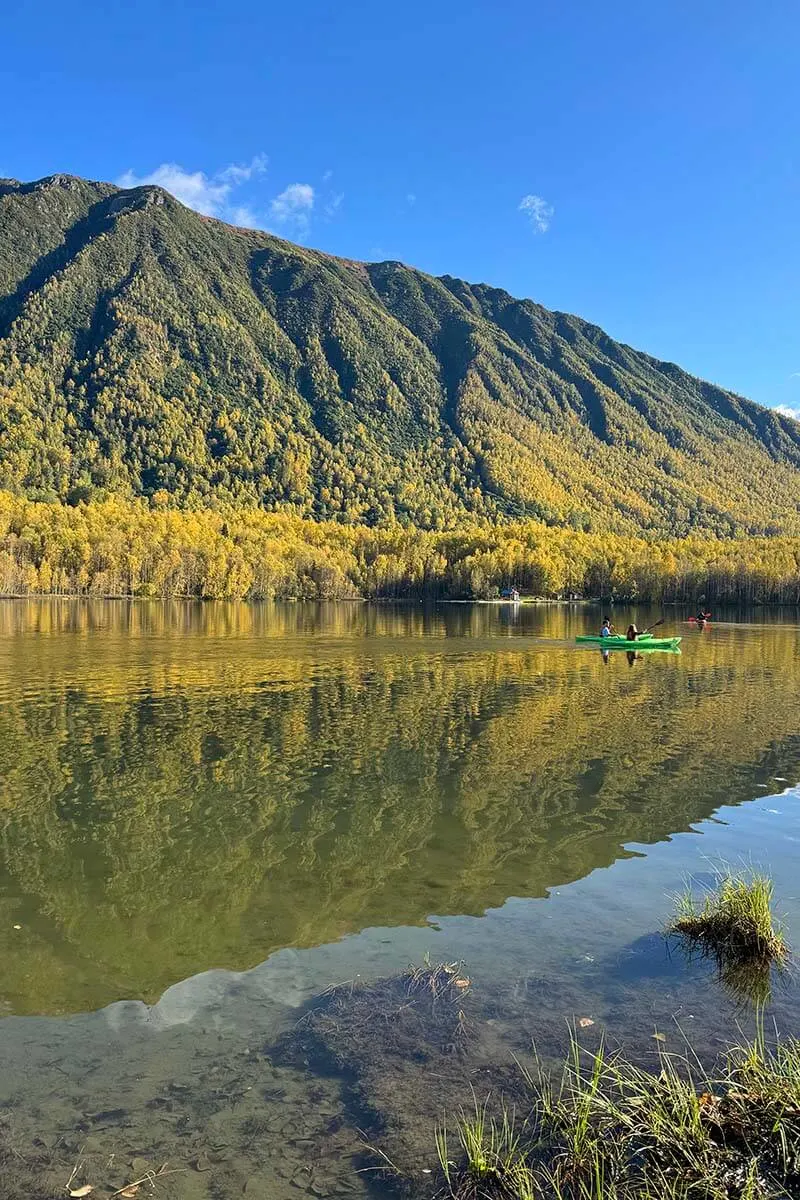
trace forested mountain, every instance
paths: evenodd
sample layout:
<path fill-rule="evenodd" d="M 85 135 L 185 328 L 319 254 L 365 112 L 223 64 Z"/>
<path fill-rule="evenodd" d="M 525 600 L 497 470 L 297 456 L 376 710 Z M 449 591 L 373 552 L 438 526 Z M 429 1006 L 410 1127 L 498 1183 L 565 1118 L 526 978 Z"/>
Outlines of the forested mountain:
<path fill-rule="evenodd" d="M 197 215 L 155 186 L 127 190 L 59 174 L 32 184 L 0 182 L 0 487 L 48 502 L 144 496 L 158 505 L 289 508 L 299 515 L 369 524 L 394 521 L 437 530 L 460 523 L 526 517 L 579 529 L 682 536 L 696 530 L 720 535 L 800 533 L 800 424 L 620 344 L 591 324 L 484 285 L 433 277 L 394 262 L 364 264 L 336 258 Z"/>

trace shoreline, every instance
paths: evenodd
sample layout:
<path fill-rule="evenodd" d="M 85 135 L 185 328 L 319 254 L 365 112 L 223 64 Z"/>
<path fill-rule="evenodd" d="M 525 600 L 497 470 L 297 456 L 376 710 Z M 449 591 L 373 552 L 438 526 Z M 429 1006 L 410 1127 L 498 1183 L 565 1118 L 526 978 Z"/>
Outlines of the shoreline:
<path fill-rule="evenodd" d="M 294 596 L 248 597 L 227 597 L 176 595 L 159 595 L 147 596 L 130 593 L 32 592 L 0 592 L 0 602 L 35 601 L 156 603 L 205 604 L 311 604 L 315 605 L 330 604 L 399 605 L 407 606 L 440 605 L 527 608 L 553 607 L 566 608 L 606 607 L 610 610 L 644 607 L 676 610 L 681 609 L 695 611 L 697 603 L 690 600 L 654 600 L 646 598 L 628 599 L 622 597 L 612 600 L 595 597 L 564 599 L 544 597 L 521 597 L 519 601 L 497 598 L 475 598 L 387 596 L 298 597 Z M 770 611 L 783 610 L 800 611 L 800 602 L 754 601 L 748 603 L 729 602 L 716 605 L 718 611 L 737 611 L 753 609 Z"/>

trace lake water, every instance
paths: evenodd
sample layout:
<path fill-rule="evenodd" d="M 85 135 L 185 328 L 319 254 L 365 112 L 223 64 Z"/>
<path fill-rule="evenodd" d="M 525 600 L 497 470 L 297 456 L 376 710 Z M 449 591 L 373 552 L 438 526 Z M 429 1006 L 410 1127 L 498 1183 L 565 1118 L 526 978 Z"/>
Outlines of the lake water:
<path fill-rule="evenodd" d="M 101 1197 L 167 1163 L 156 1194 L 187 1200 L 387 1195 L 368 1145 L 379 1147 L 423 1186 L 435 1159 L 432 1132 L 443 1111 L 517 1081 L 515 1062 L 535 1043 L 546 1060 L 561 1054 L 568 1022 L 583 1019 L 582 1040 L 596 1046 L 601 1030 L 643 1058 L 688 1039 L 706 1060 L 751 1020 L 743 999 L 724 993 L 708 966 L 668 952 L 661 935 L 675 893 L 690 877 L 699 886 L 723 863 L 751 862 L 770 870 L 789 939 L 800 944 L 800 621 L 797 614 L 739 614 L 700 632 L 670 612 L 667 627 L 684 635 L 681 655 L 652 654 L 637 660 L 574 645 L 574 635 L 596 629 L 599 611 L 586 607 L 147 604 L 116 602 L 3 601 L 0 610 L 0 1166 L 3 1199 L 58 1195 L 76 1164 L 73 1186 L 89 1181 Z M 473 986 L 464 1007 L 470 1035 L 456 1048 L 422 1027 L 414 1047 L 391 1010 L 361 1004 L 352 1019 L 310 1020 L 308 1011 L 333 984 L 383 979 L 425 958 L 462 961 Z M 790 979 L 775 989 L 770 1015 L 785 1032 L 797 1032 L 798 993 Z M 663 615 L 616 610 L 617 626 Z"/>

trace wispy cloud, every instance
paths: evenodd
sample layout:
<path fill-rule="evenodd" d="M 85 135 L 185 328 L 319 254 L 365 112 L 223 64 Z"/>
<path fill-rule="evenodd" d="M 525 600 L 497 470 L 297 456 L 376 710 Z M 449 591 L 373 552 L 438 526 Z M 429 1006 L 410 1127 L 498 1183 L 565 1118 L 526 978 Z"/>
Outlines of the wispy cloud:
<path fill-rule="evenodd" d="M 164 163 L 145 175 L 137 175 L 132 169 L 126 172 L 116 181 L 120 187 L 129 188 L 146 185 L 158 185 L 169 192 L 185 205 L 204 215 L 253 226 L 257 224 L 255 216 L 249 207 L 231 204 L 231 192 L 264 173 L 268 162 L 265 155 L 258 155 L 246 164 L 231 164 L 209 175 L 202 171 L 189 171 L 177 163 Z"/>
<path fill-rule="evenodd" d="M 219 176 L 208 177 L 203 171 L 189 172 L 176 163 L 164 163 L 148 174 L 140 176 L 129 170 L 117 180 L 120 187 L 131 188 L 147 185 L 157 185 L 164 188 L 184 204 L 205 215 L 212 216 L 218 215 L 224 205 L 230 191 L 230 184 L 220 180 Z"/>
<path fill-rule="evenodd" d="M 792 372 L 789 377 L 790 379 L 799 378 L 800 378 L 800 371 L 796 371 L 798 372 Z"/>
<path fill-rule="evenodd" d="M 258 229 L 263 227 L 263 222 L 249 205 L 236 205 L 231 208 L 226 219 L 233 225 L 244 228 Z"/>
<path fill-rule="evenodd" d="M 409 207 L 414 206 L 416 202 L 417 198 L 416 194 L 412 192 L 408 192 L 406 196 L 406 202 Z"/>
<path fill-rule="evenodd" d="M 169 192 L 188 207 L 206 216 L 217 218 L 241 227 L 271 230 L 302 241 L 309 233 L 312 216 L 319 211 L 326 219 L 331 220 L 339 214 L 344 200 L 344 192 L 336 192 L 324 187 L 321 196 L 311 183 L 291 183 L 270 200 L 263 196 L 260 203 L 254 185 L 265 174 L 268 160 L 265 155 L 257 155 L 249 163 L 232 163 L 211 173 L 189 170 L 176 162 L 164 162 L 148 173 L 139 174 L 132 170 L 127 171 L 116 181 L 120 187 L 131 188 L 147 185 L 157 185 Z M 322 177 L 324 183 L 331 179 L 333 172 L 328 169 Z"/>
<path fill-rule="evenodd" d="M 555 208 L 540 196 L 533 194 L 528 194 L 522 198 L 518 206 L 518 211 L 522 211 L 528 218 L 535 233 L 544 233 L 548 230 Z"/>
<path fill-rule="evenodd" d="M 329 218 L 336 216 L 342 205 L 344 198 L 344 193 L 339 192 L 332 195 L 326 200 L 324 207 L 324 213 Z"/>
<path fill-rule="evenodd" d="M 219 174 L 219 178 L 234 187 L 246 182 L 257 176 L 262 175 L 267 171 L 268 160 L 266 155 L 261 154 L 254 157 L 249 164 L 232 164 L 222 170 Z"/>
<path fill-rule="evenodd" d="M 789 417 L 797 421 L 800 421 L 800 408 L 784 405 L 776 405 L 773 410 L 784 416 Z"/>
<path fill-rule="evenodd" d="M 312 185 L 305 183 L 294 183 L 285 188 L 281 193 L 272 200 L 270 209 L 272 220 L 279 225 L 287 228 L 296 236 L 304 236 L 308 231 L 315 200 L 315 192 Z"/>

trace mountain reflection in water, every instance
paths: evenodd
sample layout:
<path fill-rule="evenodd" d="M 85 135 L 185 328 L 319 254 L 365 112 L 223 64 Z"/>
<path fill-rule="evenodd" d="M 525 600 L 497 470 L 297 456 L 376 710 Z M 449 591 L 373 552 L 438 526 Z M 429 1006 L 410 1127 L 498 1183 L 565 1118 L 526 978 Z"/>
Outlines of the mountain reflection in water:
<path fill-rule="evenodd" d="M 0 603 L 0 949 L 4 964 L 0 1003 L 6 1013 L 59 1013 L 91 1010 L 121 999 L 155 1000 L 175 982 L 213 968 L 248 969 L 283 947 L 312 947 L 371 926 L 416 925 L 434 914 L 480 914 L 511 896 L 536 897 L 615 861 L 628 843 L 652 844 L 760 791 L 766 778 L 800 778 L 798 632 L 792 624 L 724 625 L 685 637 L 681 658 L 652 655 L 629 668 L 622 655 L 605 666 L 599 653 L 572 645 L 575 634 L 595 628 L 597 611 L 578 608 L 207 605 L 32 601 Z"/>

